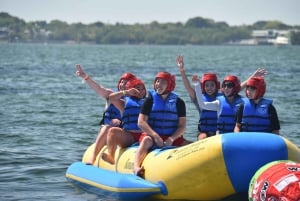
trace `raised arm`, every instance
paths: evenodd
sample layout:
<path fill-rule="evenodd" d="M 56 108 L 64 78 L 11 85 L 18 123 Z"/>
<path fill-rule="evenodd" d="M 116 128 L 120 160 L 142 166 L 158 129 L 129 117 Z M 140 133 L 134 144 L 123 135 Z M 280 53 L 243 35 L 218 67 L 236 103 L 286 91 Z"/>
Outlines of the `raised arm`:
<path fill-rule="evenodd" d="M 246 79 L 246 80 L 242 82 L 240 86 L 241 86 L 241 90 L 245 88 L 248 80 L 252 78 L 252 77 L 261 76 L 259 77 L 264 77 L 267 73 L 267 71 L 263 68 L 258 68 L 253 74 L 248 77 L 248 79 Z"/>
<path fill-rule="evenodd" d="M 140 91 L 134 88 L 132 88 L 130 89 L 124 90 L 112 93 L 109 96 L 109 102 L 113 104 L 114 106 L 120 110 L 120 112 L 123 112 L 125 105 L 125 100 L 122 99 L 123 96 L 137 96 L 139 92 Z"/>
<path fill-rule="evenodd" d="M 99 95 L 105 99 L 108 100 L 109 94 L 113 93 L 113 90 L 105 88 L 92 79 L 91 79 L 89 75 L 85 73 L 79 63 L 78 65 L 77 63 L 76 68 L 76 75 L 80 77 L 85 80 L 85 81 L 90 87 L 92 89 Z"/>
<path fill-rule="evenodd" d="M 196 97 L 194 88 L 192 86 L 189 81 L 189 80 L 186 75 L 184 65 L 183 57 L 182 55 L 178 55 L 176 60 L 182 79 L 182 80 L 187 91 L 189 95 L 192 100 L 193 101 L 194 101 Z"/>

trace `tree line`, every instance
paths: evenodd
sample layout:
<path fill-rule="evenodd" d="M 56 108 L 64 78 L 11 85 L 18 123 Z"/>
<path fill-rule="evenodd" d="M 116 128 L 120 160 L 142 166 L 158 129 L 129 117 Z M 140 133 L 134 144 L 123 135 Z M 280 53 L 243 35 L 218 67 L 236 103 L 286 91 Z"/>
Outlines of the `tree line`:
<path fill-rule="evenodd" d="M 34 21 L 26 23 L 24 20 L 1 11 L 0 16 L 0 41 L 15 42 L 67 42 L 103 44 L 151 44 L 174 45 L 184 45 L 188 44 L 195 45 L 217 45 L 235 42 L 245 39 L 250 39 L 253 30 L 263 30 L 267 29 L 286 30 L 300 30 L 300 26 L 293 26 L 287 25 L 279 21 L 259 21 L 251 25 L 230 26 L 225 22 L 217 22 L 209 18 L 196 17 L 189 19 L 184 23 L 179 22 L 175 23 L 161 23 L 154 21 L 148 24 L 141 24 L 137 23 L 132 25 L 119 23 L 111 24 L 106 24 L 99 21 L 91 24 L 75 23 L 69 24 L 63 21 L 57 20 L 53 20 L 48 23 L 45 21 Z M 292 44 L 300 44 L 300 31 L 291 31 L 290 39 Z"/>

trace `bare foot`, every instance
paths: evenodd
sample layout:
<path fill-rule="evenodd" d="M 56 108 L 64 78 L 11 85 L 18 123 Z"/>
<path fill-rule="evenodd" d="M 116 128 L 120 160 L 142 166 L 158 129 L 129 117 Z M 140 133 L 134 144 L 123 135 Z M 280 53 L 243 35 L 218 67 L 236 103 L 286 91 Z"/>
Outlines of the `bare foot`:
<path fill-rule="evenodd" d="M 115 164 L 114 158 L 112 158 L 109 154 L 105 153 L 103 153 L 101 157 L 102 157 L 103 160 L 113 165 L 114 164 Z"/>
<path fill-rule="evenodd" d="M 91 165 L 93 165 L 95 161 L 94 157 L 91 157 L 86 163 L 86 164 Z"/>
<path fill-rule="evenodd" d="M 135 168 L 134 173 L 135 175 L 140 177 L 143 178 L 144 178 L 145 174 L 144 176 L 145 172 L 145 171 L 144 167 L 138 167 L 140 168 Z"/>

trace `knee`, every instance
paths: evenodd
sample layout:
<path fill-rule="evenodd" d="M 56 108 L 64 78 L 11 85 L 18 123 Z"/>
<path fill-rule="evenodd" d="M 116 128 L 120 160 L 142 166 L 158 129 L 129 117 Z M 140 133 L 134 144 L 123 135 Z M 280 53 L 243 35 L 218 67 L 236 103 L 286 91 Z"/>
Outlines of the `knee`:
<path fill-rule="evenodd" d="M 107 139 L 109 139 L 113 138 L 115 134 L 113 133 L 115 132 L 110 132 L 112 131 L 108 132 L 107 133 Z"/>
<path fill-rule="evenodd" d="M 105 137 L 107 137 L 107 141 L 114 141 L 118 138 L 117 134 L 118 136 L 118 132 L 113 128 L 109 129 L 109 131 L 107 132 L 107 136 Z"/>
<path fill-rule="evenodd" d="M 100 128 L 100 132 L 105 133 L 106 133 L 110 130 L 111 126 L 107 125 L 103 125 L 101 129 Z"/>
<path fill-rule="evenodd" d="M 153 146 L 153 139 L 149 136 L 145 136 L 147 137 L 144 137 L 140 144 L 141 147 L 149 148 Z"/>

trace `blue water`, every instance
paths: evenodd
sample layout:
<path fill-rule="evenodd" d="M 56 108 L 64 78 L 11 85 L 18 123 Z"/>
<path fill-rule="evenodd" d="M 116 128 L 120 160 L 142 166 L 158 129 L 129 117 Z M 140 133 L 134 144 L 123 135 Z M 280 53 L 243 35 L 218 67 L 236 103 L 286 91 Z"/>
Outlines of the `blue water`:
<path fill-rule="evenodd" d="M 239 76 L 241 80 L 246 79 L 258 66 L 268 69 L 266 97 L 272 98 L 280 119 L 281 127 L 281 133 L 294 143 L 300 146 L 299 132 L 300 106 L 299 86 L 300 68 L 300 47 L 294 46 L 285 47 L 263 46 L 147 46 L 112 45 L 15 44 L 0 44 L 0 99 L 1 103 L 0 112 L 0 138 L 1 142 L 0 153 L 0 200 L 54 200 L 107 201 L 108 199 L 98 197 L 75 188 L 66 181 L 65 174 L 66 169 L 72 162 L 80 160 L 84 151 L 96 138 L 104 105 L 104 101 L 75 75 L 75 65 L 79 63 L 90 76 L 98 82 L 109 88 L 115 88 L 117 79 L 123 72 L 130 71 L 142 78 L 146 84 L 147 88 L 152 88 L 154 76 L 157 72 L 166 70 L 177 75 L 177 84 L 176 91 L 186 102 L 188 113 L 188 128 L 185 137 L 191 140 L 196 140 L 198 115 L 195 109 L 183 87 L 175 61 L 178 54 L 184 54 L 186 70 L 189 77 L 195 73 L 199 75 L 208 71 L 216 71 L 221 81 L 226 74 L 234 74 Z"/>

